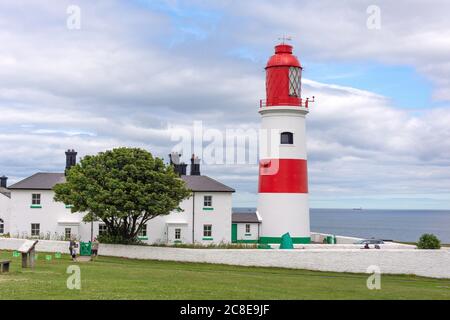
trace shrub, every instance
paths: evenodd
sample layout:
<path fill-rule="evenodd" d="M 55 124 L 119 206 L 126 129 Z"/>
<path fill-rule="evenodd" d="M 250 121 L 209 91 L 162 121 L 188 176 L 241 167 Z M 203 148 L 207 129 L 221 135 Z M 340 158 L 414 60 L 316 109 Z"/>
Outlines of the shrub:
<path fill-rule="evenodd" d="M 104 233 L 104 234 L 98 236 L 97 238 L 100 243 L 109 244 L 116 244 L 135 245 L 139 245 L 143 243 L 137 238 L 133 239 L 132 239 L 118 235 L 113 235 L 108 233 Z"/>
<path fill-rule="evenodd" d="M 420 249 L 440 249 L 441 246 L 440 241 L 434 234 L 423 234 L 420 238 L 418 243 L 417 246 Z"/>

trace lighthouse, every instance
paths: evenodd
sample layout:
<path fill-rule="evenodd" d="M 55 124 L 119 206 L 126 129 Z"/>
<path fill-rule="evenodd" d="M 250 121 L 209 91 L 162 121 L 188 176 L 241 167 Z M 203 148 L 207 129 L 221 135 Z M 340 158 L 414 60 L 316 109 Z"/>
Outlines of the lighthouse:
<path fill-rule="evenodd" d="M 302 67 L 298 59 L 293 53 L 293 47 L 283 42 L 275 46 L 275 54 L 270 57 L 265 68 L 266 72 L 266 100 L 260 100 L 261 129 L 259 155 L 258 212 L 262 220 L 260 243 L 280 243 L 282 235 L 288 232 L 294 243 L 310 243 L 310 222 L 309 215 L 305 118 L 308 113 L 308 105 L 314 100 L 302 99 L 301 86 Z"/>

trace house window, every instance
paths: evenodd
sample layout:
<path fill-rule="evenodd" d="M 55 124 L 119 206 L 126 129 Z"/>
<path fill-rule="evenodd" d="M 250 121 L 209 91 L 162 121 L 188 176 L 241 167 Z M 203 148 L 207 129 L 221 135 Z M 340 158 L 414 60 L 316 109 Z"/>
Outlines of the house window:
<path fill-rule="evenodd" d="M 40 234 L 40 224 L 36 223 L 32 223 L 31 226 L 31 236 L 39 236 Z"/>
<path fill-rule="evenodd" d="M 99 224 L 99 230 L 98 235 L 100 236 L 106 234 L 107 230 L 107 228 L 105 224 Z"/>
<path fill-rule="evenodd" d="M 283 144 L 293 144 L 293 133 L 291 132 L 282 132 L 281 135 L 281 139 L 280 143 Z"/>
<path fill-rule="evenodd" d="M 204 196 L 204 206 L 207 207 L 212 207 L 212 196 L 208 195 L 209 196 Z"/>
<path fill-rule="evenodd" d="M 41 194 L 32 194 L 32 205 L 40 205 L 41 203 Z"/>
<path fill-rule="evenodd" d="M 250 224 L 246 224 L 245 227 L 245 231 L 246 233 L 250 233 L 251 231 L 251 225 Z"/>
<path fill-rule="evenodd" d="M 67 240 L 71 239 L 71 228 L 65 228 L 65 239 Z"/>
<path fill-rule="evenodd" d="M 176 228 L 175 231 L 175 240 L 180 240 L 181 238 L 181 230 L 180 228 Z"/>
<path fill-rule="evenodd" d="M 138 237 L 141 238 L 146 238 L 147 236 L 147 224 L 143 224 L 138 234 Z"/>
<path fill-rule="evenodd" d="M 2 219 L 0 219 L 0 234 L 4 234 L 4 220 Z"/>
<path fill-rule="evenodd" d="M 208 224 L 210 225 L 204 225 L 203 232 L 203 236 L 206 237 L 212 237 L 212 225 Z"/>
<path fill-rule="evenodd" d="M 300 97 L 301 83 L 301 68 L 297 67 L 290 67 L 289 70 L 289 95 L 291 96 Z"/>

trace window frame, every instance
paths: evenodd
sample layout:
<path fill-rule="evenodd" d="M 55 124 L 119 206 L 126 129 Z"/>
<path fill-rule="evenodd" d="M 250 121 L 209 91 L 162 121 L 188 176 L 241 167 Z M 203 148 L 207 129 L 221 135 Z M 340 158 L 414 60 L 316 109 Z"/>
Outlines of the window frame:
<path fill-rule="evenodd" d="M 211 195 L 204 195 L 204 200 L 203 198 L 204 204 L 203 202 L 204 207 L 212 207 L 213 203 L 213 196 Z"/>
<path fill-rule="evenodd" d="M 294 143 L 294 133 L 289 131 L 284 131 L 280 133 L 280 144 L 283 145 L 293 145 Z M 287 142 L 283 141 L 283 137 L 287 137 Z"/>
<path fill-rule="evenodd" d="M 67 239 L 71 239 L 72 235 L 72 228 L 68 227 L 65 227 L 64 233 L 66 241 Z"/>
<path fill-rule="evenodd" d="M 98 234 L 99 236 L 102 235 L 107 232 L 107 228 L 106 224 L 102 223 L 98 225 Z"/>
<path fill-rule="evenodd" d="M 207 237 L 208 238 L 212 237 L 212 224 L 204 224 L 203 227 L 203 237 Z"/>
<path fill-rule="evenodd" d="M 0 220 L 0 234 L 3 235 L 5 230 L 5 223 L 3 219 L 1 217 Z"/>
<path fill-rule="evenodd" d="M 251 233 L 251 224 L 245 224 L 245 233 Z"/>
<path fill-rule="evenodd" d="M 181 240 L 181 228 L 175 228 L 174 231 L 174 239 L 177 240 Z"/>
<path fill-rule="evenodd" d="M 41 193 L 32 193 L 32 200 L 31 205 L 41 205 Z"/>
<path fill-rule="evenodd" d="M 293 97 L 297 97 L 300 98 L 301 94 L 301 84 L 302 68 L 300 67 L 289 67 L 288 75 L 289 85 L 289 96 Z"/>
<path fill-rule="evenodd" d="M 138 237 L 141 238 L 147 238 L 147 224 L 143 224 L 141 229 L 138 233 Z"/>
<path fill-rule="evenodd" d="M 36 237 L 40 235 L 40 223 L 31 223 L 31 235 L 32 237 Z M 37 225 L 37 228 L 36 227 Z M 37 230 L 37 233 L 36 231 Z"/>

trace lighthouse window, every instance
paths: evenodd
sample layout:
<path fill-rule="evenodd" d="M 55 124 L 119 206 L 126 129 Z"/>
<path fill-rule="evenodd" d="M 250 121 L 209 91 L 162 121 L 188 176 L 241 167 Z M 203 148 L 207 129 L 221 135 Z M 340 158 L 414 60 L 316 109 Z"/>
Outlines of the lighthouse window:
<path fill-rule="evenodd" d="M 281 135 L 281 144 L 293 144 L 293 133 L 291 132 L 282 132 Z"/>
<path fill-rule="evenodd" d="M 289 70 L 289 95 L 292 96 L 300 97 L 301 83 L 301 68 L 297 67 L 290 67 Z"/>
<path fill-rule="evenodd" d="M 0 221 L 0 234 L 4 234 L 4 222 L 1 218 Z"/>

